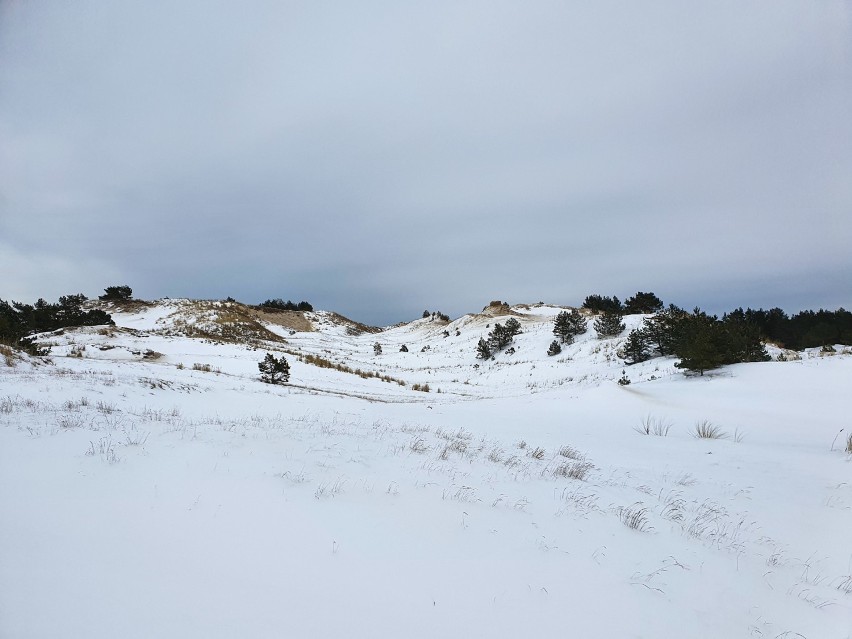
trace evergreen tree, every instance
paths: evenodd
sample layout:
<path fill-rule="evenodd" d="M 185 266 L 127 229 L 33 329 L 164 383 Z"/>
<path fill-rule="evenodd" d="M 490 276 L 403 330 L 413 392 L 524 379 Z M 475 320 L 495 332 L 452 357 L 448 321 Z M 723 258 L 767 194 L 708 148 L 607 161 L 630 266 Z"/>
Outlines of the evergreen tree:
<path fill-rule="evenodd" d="M 625 330 L 625 324 L 623 323 L 621 314 L 609 312 L 605 312 L 595 320 L 594 327 L 600 339 L 617 336 Z"/>
<path fill-rule="evenodd" d="M 643 321 L 642 331 L 647 339 L 649 347 L 662 356 L 671 355 L 675 353 L 676 346 L 681 337 L 682 330 L 685 325 L 683 320 L 688 317 L 688 313 L 682 309 L 672 304 L 666 309 Z"/>
<path fill-rule="evenodd" d="M 404 344 L 400 347 L 399 351 L 402 352 L 408 352 L 409 350 L 405 344 Z"/>
<path fill-rule="evenodd" d="M 616 296 L 610 297 L 606 297 L 594 294 L 586 297 L 583 304 L 583 307 L 592 311 L 598 312 L 621 313 L 623 310 L 621 303 Z"/>
<path fill-rule="evenodd" d="M 691 314 L 681 319 L 679 335 L 675 348 L 675 355 L 681 359 L 674 366 L 704 375 L 705 371 L 714 369 L 729 362 L 727 352 L 728 341 L 723 326 L 714 316 L 710 316 L 697 308 Z"/>
<path fill-rule="evenodd" d="M 104 289 L 105 294 L 98 297 L 103 301 L 129 301 L 132 297 L 132 288 L 126 285 L 119 286 L 111 286 Z"/>
<path fill-rule="evenodd" d="M 378 356 L 382 354 L 382 347 L 377 341 L 373 346 L 374 355 Z"/>
<path fill-rule="evenodd" d="M 626 364 L 630 365 L 645 361 L 651 358 L 649 341 L 647 335 L 640 329 L 634 329 L 629 333 L 621 352 Z"/>
<path fill-rule="evenodd" d="M 273 384 L 284 383 L 288 382 L 290 375 L 289 364 L 284 356 L 277 358 L 271 353 L 267 353 L 263 361 L 258 364 L 261 380 L 267 383 Z"/>
<path fill-rule="evenodd" d="M 653 293 L 647 293 L 639 291 L 634 296 L 627 299 L 624 304 L 626 314 L 644 314 L 655 313 L 663 309 L 663 301 Z"/>
<path fill-rule="evenodd" d="M 741 308 L 724 315 L 722 321 L 726 335 L 726 358 L 730 363 L 768 361 L 770 358 L 761 339 L 759 326 L 750 320 Z"/>
<path fill-rule="evenodd" d="M 516 335 L 521 333 L 521 326 L 519 322 L 516 318 L 511 318 L 506 321 L 505 328 L 506 333 L 512 338 Z"/>
<path fill-rule="evenodd" d="M 559 354 L 562 352 L 562 348 L 557 340 L 553 340 L 550 345 L 547 351 L 547 356 L 554 356 Z"/>
<path fill-rule="evenodd" d="M 562 311 L 555 317 L 554 324 L 553 334 L 557 336 L 563 344 L 569 344 L 573 343 L 575 337 L 586 332 L 587 328 L 587 320 L 576 310 L 569 311 Z"/>
<path fill-rule="evenodd" d="M 486 360 L 492 356 L 492 353 L 488 343 L 485 339 L 481 338 L 480 339 L 477 345 L 476 354 L 476 358 Z"/>

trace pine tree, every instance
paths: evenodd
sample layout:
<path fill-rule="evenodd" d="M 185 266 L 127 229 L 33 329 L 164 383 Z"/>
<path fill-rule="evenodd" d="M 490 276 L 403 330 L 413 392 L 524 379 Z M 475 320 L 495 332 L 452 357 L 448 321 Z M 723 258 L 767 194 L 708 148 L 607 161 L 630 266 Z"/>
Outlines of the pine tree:
<path fill-rule="evenodd" d="M 511 329 L 498 323 L 497 322 L 488 337 L 488 345 L 492 351 L 500 351 L 513 341 L 514 334 Z"/>
<path fill-rule="evenodd" d="M 559 354 L 562 352 L 562 348 L 557 340 L 553 340 L 550 345 L 547 351 L 547 356 L 554 356 Z"/>
<path fill-rule="evenodd" d="M 290 373 L 289 364 L 284 356 L 277 358 L 271 353 L 267 353 L 263 361 L 257 365 L 261 374 L 261 380 L 267 383 L 276 384 L 289 381 Z"/>
<path fill-rule="evenodd" d="M 625 330 L 625 324 L 623 323 L 621 313 L 605 312 L 595 320 L 594 327 L 600 339 L 617 336 Z"/>
<path fill-rule="evenodd" d="M 710 316 L 696 308 L 692 314 L 682 319 L 682 331 L 677 343 L 675 353 L 680 359 L 674 366 L 704 375 L 705 371 L 714 369 L 726 364 L 726 344 L 727 340 L 723 326 L 714 316 Z"/>
<path fill-rule="evenodd" d="M 511 318 L 506 321 L 505 329 L 510 338 L 516 335 L 521 333 L 521 326 L 518 320 L 514 318 Z"/>
<path fill-rule="evenodd" d="M 586 296 L 582 307 L 597 312 L 602 312 L 619 313 L 623 311 L 621 303 L 616 296 L 611 297 L 606 297 L 596 294 Z"/>
<path fill-rule="evenodd" d="M 650 349 L 648 337 L 641 329 L 634 329 L 628 335 L 621 352 L 626 364 L 630 365 L 645 361 L 650 359 Z"/>
<path fill-rule="evenodd" d="M 132 295 L 132 288 L 126 285 L 119 286 L 111 286 L 104 289 L 105 294 L 99 297 L 100 300 L 105 301 L 127 301 L 131 299 Z"/>
<path fill-rule="evenodd" d="M 644 320 L 642 330 L 647 338 L 650 347 L 660 355 L 665 356 L 675 354 L 676 344 L 680 341 L 685 325 L 685 320 L 689 315 L 686 311 L 672 304 L 668 308 L 657 313 L 653 316 Z"/>
<path fill-rule="evenodd" d="M 382 347 L 377 341 L 373 346 L 374 355 L 378 356 L 382 354 Z"/>
<path fill-rule="evenodd" d="M 477 353 L 477 358 L 485 360 L 489 359 L 491 357 L 492 353 L 488 343 L 485 339 L 481 338 L 478 343 L 476 351 Z"/>
<path fill-rule="evenodd" d="M 569 311 L 562 311 L 555 317 L 554 324 L 553 334 L 560 338 L 562 344 L 569 344 L 573 343 L 575 337 L 586 332 L 587 328 L 587 320 L 576 310 Z"/>
<path fill-rule="evenodd" d="M 770 358 L 761 339 L 760 330 L 756 323 L 749 320 L 745 312 L 741 308 L 724 315 L 722 320 L 726 333 L 727 358 L 731 363 L 768 361 Z"/>
<path fill-rule="evenodd" d="M 399 352 L 408 352 L 409 350 L 405 344 L 404 344 L 400 347 Z"/>
<path fill-rule="evenodd" d="M 663 301 L 653 293 L 647 293 L 639 291 L 634 296 L 627 299 L 624 304 L 626 314 L 642 314 L 655 313 L 663 309 Z"/>

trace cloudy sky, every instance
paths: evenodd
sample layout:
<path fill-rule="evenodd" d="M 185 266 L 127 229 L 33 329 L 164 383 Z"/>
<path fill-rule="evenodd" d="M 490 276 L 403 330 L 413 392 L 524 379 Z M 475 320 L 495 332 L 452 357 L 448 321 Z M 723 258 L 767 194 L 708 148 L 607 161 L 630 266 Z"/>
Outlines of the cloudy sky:
<path fill-rule="evenodd" d="M 668 302 L 720 311 L 741 305 L 804 308 L 852 306 L 852 2 L 840 0 L 693 2 L 499 2 L 284 2 L 0 0 L 0 298 L 27 301 L 74 292 L 96 295 L 108 284 L 130 284 L 139 298 L 174 297 L 305 300 L 363 321 L 384 324 L 417 317 L 426 308 L 455 315 L 478 310 L 492 300 L 579 304 L 588 293 L 620 296 L 651 290 Z"/>

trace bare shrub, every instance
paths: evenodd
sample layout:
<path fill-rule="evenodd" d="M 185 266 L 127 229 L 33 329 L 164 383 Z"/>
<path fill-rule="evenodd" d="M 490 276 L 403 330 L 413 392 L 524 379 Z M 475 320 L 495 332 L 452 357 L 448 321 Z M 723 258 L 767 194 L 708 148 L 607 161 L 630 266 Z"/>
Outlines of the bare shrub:
<path fill-rule="evenodd" d="M 726 439 L 730 436 L 720 427 L 707 420 L 703 420 L 696 423 L 694 429 L 693 436 L 702 439 Z"/>
<path fill-rule="evenodd" d="M 546 452 L 543 448 L 537 447 L 529 451 L 529 456 L 535 459 L 540 460 L 544 458 Z"/>
<path fill-rule="evenodd" d="M 557 450 L 559 455 L 565 458 L 579 460 L 585 458 L 579 451 L 568 445 L 564 445 Z"/>
<path fill-rule="evenodd" d="M 60 415 L 57 419 L 57 424 L 61 430 L 69 430 L 85 427 L 85 420 L 82 415 L 74 413 Z"/>
<path fill-rule="evenodd" d="M 16 363 L 16 358 L 14 350 L 8 345 L 0 344 L 0 354 L 4 359 L 6 366 L 10 367 L 14 367 Z"/>
<path fill-rule="evenodd" d="M 556 477 L 563 477 L 583 481 L 586 479 L 589 473 L 593 468 L 592 464 L 586 461 L 574 461 L 576 462 L 560 464 L 554 469 L 553 474 Z"/>
<path fill-rule="evenodd" d="M 96 404 L 96 410 L 104 415 L 108 415 L 112 414 L 118 410 L 114 404 L 108 403 L 99 400 Z"/>
<path fill-rule="evenodd" d="M 430 447 L 423 438 L 418 437 L 411 441 L 409 445 L 409 449 L 414 453 L 420 454 L 424 454 L 430 450 Z"/>
<path fill-rule="evenodd" d="M 149 434 L 148 432 L 142 432 L 134 428 L 126 433 L 125 441 L 126 445 L 131 446 L 144 446 L 148 438 Z"/>
<path fill-rule="evenodd" d="M 98 439 L 97 443 L 90 441 L 90 445 L 85 454 L 88 456 L 100 455 L 104 460 L 111 464 L 119 463 L 120 459 L 115 451 L 114 444 L 109 436 Z"/>
<path fill-rule="evenodd" d="M 852 454 L 852 433 L 851 433 L 847 436 L 846 441 L 846 453 L 851 454 Z"/>
<path fill-rule="evenodd" d="M 212 372 L 212 368 L 210 364 L 193 363 L 192 370 L 204 372 Z"/>

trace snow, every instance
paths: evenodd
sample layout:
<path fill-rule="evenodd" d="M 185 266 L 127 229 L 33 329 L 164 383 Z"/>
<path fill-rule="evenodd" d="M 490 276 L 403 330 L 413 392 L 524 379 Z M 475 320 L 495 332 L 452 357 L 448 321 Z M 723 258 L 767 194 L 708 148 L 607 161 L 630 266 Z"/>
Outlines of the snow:
<path fill-rule="evenodd" d="M 506 637 L 562 634 L 585 637 L 766 637 L 847 638 L 852 636 L 852 460 L 844 451 L 849 425 L 848 389 L 852 387 L 852 353 L 842 347 L 831 357 L 808 351 L 797 361 L 734 365 L 701 377 L 686 377 L 664 358 L 626 368 L 616 354 L 622 338 L 598 341 L 592 329 L 554 358 L 545 355 L 557 306 L 513 307 L 522 325 L 515 352 L 484 363 L 474 358 L 474 345 L 500 317 L 468 315 L 448 324 L 432 318 L 353 337 L 330 313 L 310 313 L 315 332 L 274 331 L 287 341 L 250 345 L 186 337 L 174 328 L 189 321 L 215 322 L 215 307 L 192 319 L 193 306 L 174 300 L 113 317 L 124 330 L 78 329 L 43 337 L 54 345 L 51 365 L 28 359 L 0 372 L 0 637 L 383 637 Z M 258 381 L 257 365 L 266 351 L 289 353 L 291 384 L 271 387 Z M 308 353 L 404 381 L 405 386 L 297 361 Z M 704 419 L 729 435 L 712 441 L 693 437 L 694 424 Z M 647 418 L 671 426 L 666 437 L 636 432 Z M 625 388 L 615 383 L 624 368 L 633 383 Z M 429 394 L 410 389 L 414 383 L 431 385 Z"/>

